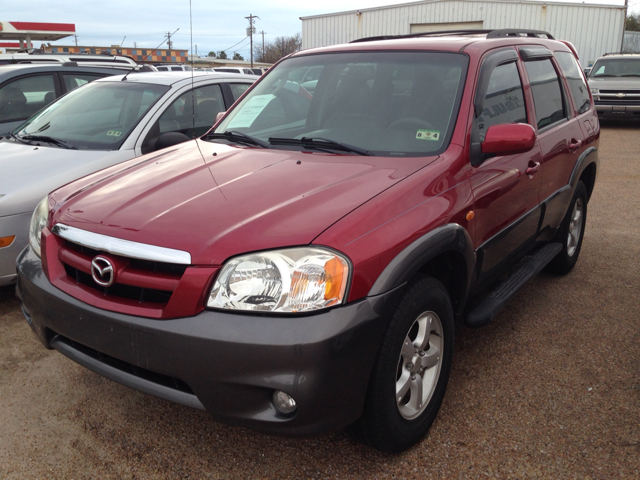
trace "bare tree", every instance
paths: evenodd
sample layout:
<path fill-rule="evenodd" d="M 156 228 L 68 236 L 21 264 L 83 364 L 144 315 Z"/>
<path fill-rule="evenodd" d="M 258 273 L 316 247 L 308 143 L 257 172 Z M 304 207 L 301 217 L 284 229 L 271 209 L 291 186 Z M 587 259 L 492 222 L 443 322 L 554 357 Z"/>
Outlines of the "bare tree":
<path fill-rule="evenodd" d="M 265 43 L 264 48 L 264 52 L 262 45 L 254 45 L 254 55 L 255 61 L 267 63 L 274 63 L 284 57 L 301 49 L 302 44 L 301 33 L 297 33 L 292 36 L 283 36 L 275 38 L 273 41 Z"/>

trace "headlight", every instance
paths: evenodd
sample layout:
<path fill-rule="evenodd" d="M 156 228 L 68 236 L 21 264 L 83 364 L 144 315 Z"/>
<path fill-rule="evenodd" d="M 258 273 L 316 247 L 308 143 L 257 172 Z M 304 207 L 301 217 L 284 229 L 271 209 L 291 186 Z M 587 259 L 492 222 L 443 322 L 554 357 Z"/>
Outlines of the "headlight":
<path fill-rule="evenodd" d="M 334 252 L 320 248 L 308 248 L 304 247 L 279 250 L 246 255 L 232 259 L 224 265 L 213 287 L 207 302 L 208 307 L 239 310 L 270 312 L 301 312 L 317 310 L 343 303 L 350 272 L 349 262 L 342 256 Z"/>
<path fill-rule="evenodd" d="M 590 88 L 591 93 L 594 94 L 599 94 L 599 89 L 597 88 Z"/>
<path fill-rule="evenodd" d="M 49 211 L 48 197 L 45 197 L 37 206 L 32 216 L 29 232 L 29 241 L 32 248 L 37 255 L 41 258 L 41 233 L 47 222 Z"/>

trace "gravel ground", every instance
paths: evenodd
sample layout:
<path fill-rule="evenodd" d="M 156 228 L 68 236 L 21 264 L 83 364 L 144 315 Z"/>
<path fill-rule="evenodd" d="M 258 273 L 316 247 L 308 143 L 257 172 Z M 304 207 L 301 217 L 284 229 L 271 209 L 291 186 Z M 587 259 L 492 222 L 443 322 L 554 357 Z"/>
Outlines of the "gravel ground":
<path fill-rule="evenodd" d="M 23 319 L 12 288 L 0 288 L 0 478 L 362 478 L 580 478 L 585 479 L 640 478 L 640 339 L 638 318 L 640 311 L 640 177 L 640 125 L 604 124 L 601 142 L 601 172 L 589 207 L 586 234 L 579 262 L 572 273 L 562 278 L 541 273 L 489 326 L 474 331 L 461 326 L 457 332 L 453 371 L 442 409 L 427 437 L 410 451 L 394 456 L 380 454 L 354 442 L 341 433 L 309 440 L 288 440 L 214 423 L 206 413 L 175 405 L 123 387 L 86 370 L 56 352 L 44 350 Z"/>

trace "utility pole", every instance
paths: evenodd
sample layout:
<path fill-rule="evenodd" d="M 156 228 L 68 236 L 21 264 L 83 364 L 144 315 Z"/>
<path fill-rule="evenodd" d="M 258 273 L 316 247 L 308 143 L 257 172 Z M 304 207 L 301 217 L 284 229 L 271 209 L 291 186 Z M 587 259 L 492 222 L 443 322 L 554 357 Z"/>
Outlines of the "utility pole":
<path fill-rule="evenodd" d="M 262 32 L 258 32 L 262 35 L 262 55 L 263 61 L 265 61 L 265 57 L 264 42 L 264 35 L 267 33 L 263 31 L 260 31 Z"/>
<path fill-rule="evenodd" d="M 167 32 L 166 34 L 167 40 L 167 45 L 169 50 L 173 49 L 172 48 L 172 43 L 171 38 L 172 34 L 171 32 Z"/>
<path fill-rule="evenodd" d="M 75 45 L 78 46 L 78 38 L 77 34 L 74 34 L 75 41 Z"/>
<path fill-rule="evenodd" d="M 259 17 L 257 16 L 253 16 L 251 13 L 249 16 L 244 18 L 249 19 L 249 26 L 247 29 L 247 35 L 250 36 L 250 50 L 251 68 L 253 68 L 253 35 L 255 32 L 254 19 L 259 19 Z"/>

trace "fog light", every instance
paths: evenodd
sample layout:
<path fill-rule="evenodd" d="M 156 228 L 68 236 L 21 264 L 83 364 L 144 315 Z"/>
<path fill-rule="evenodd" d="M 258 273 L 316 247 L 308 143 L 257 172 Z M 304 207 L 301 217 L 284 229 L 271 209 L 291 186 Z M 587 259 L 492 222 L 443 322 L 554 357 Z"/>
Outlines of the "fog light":
<path fill-rule="evenodd" d="M 288 414 L 292 413 L 296 410 L 297 406 L 295 400 L 291 396 L 284 392 L 279 390 L 274 392 L 273 397 L 273 401 L 278 411 L 284 414 Z"/>

